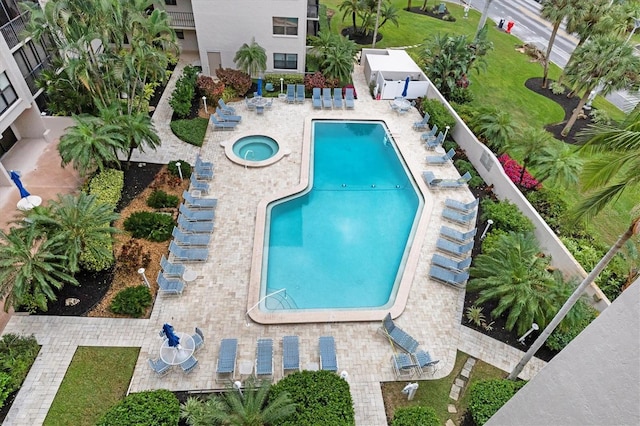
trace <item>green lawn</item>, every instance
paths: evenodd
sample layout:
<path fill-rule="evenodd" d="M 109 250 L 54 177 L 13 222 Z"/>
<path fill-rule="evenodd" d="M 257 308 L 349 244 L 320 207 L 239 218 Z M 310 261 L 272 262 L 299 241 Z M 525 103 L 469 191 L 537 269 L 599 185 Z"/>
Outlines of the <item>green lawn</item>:
<path fill-rule="evenodd" d="M 75 426 L 94 425 L 105 412 L 124 397 L 129 385 L 139 353 L 139 348 L 107 347 L 78 347 L 44 422 L 44 426 L 60 426 L 64 425 Z"/>

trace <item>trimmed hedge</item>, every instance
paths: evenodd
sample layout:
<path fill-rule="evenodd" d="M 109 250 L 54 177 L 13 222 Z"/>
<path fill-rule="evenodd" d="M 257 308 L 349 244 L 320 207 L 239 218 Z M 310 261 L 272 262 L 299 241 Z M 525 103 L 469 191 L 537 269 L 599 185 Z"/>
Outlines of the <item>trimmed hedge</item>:
<path fill-rule="evenodd" d="M 122 190 L 124 186 L 124 172 L 119 170 L 111 169 L 107 169 L 93 176 L 89 184 L 89 189 L 88 193 L 95 196 L 98 202 L 104 203 L 110 205 L 115 209 L 121 197 Z"/>
<path fill-rule="evenodd" d="M 503 201 L 495 202 L 489 199 L 485 199 L 481 201 L 481 209 L 482 211 L 481 220 L 486 221 L 490 219 L 493 221 L 493 229 L 521 233 L 533 231 L 534 227 L 531 221 L 526 217 L 522 213 L 516 205 L 507 201 Z"/>
<path fill-rule="evenodd" d="M 115 297 L 111 303 L 110 308 L 114 313 L 118 314 L 129 315 L 137 318 L 143 315 L 152 302 L 152 297 L 150 292 L 146 285 L 140 285 L 133 287 L 129 287 L 117 293 Z"/>
<path fill-rule="evenodd" d="M 175 136 L 181 140 L 192 145 L 200 147 L 202 146 L 207 129 L 208 123 L 207 118 L 197 117 L 192 119 L 175 120 L 170 123 L 170 127 Z"/>
<path fill-rule="evenodd" d="M 280 88 L 280 78 L 283 78 L 283 90 L 286 94 L 286 84 L 304 84 L 304 74 L 279 74 L 273 73 L 275 74 L 266 74 L 263 79 L 265 83 L 271 83 L 278 92 Z"/>
<path fill-rule="evenodd" d="M 139 392 L 128 395 L 119 403 L 110 409 L 98 422 L 96 426 L 150 425 L 159 426 L 177 426 L 179 421 L 180 409 L 180 403 L 173 393 L 167 390 L 161 389 L 160 390 Z"/>
<path fill-rule="evenodd" d="M 483 380 L 473 383 L 469 389 L 470 395 L 469 409 L 473 419 L 478 426 L 484 425 L 520 388 L 526 384 L 525 380 L 517 382 L 504 379 L 493 379 L 491 380 Z"/>
<path fill-rule="evenodd" d="M 437 416 L 436 411 L 431 407 L 413 406 L 411 407 L 402 407 L 395 410 L 393 419 L 391 425 L 394 426 L 440 426 L 442 423 Z"/>
<path fill-rule="evenodd" d="M 177 207 L 180 201 L 179 197 L 172 195 L 168 194 L 161 190 L 154 190 L 147 199 L 146 203 L 150 207 L 158 209 L 163 208 L 173 208 Z"/>
<path fill-rule="evenodd" d="M 20 388 L 39 352 L 40 348 L 34 336 L 23 336 L 9 333 L 2 336 L 0 340 L 0 407 L 2 407 L 8 395 Z"/>
<path fill-rule="evenodd" d="M 131 215 L 124 221 L 125 230 L 131 232 L 134 238 L 143 238 L 155 242 L 160 242 L 169 240 L 172 235 L 172 231 L 175 224 L 173 217 L 166 214 L 142 211 L 131 213 Z"/>
<path fill-rule="evenodd" d="M 196 82 L 198 69 L 192 66 L 186 65 L 183 71 L 183 75 L 177 80 L 174 91 L 172 93 L 169 103 L 177 116 L 183 118 L 190 114 L 192 102 L 195 96 L 196 90 Z"/>
<path fill-rule="evenodd" d="M 271 387 L 269 394 L 270 399 L 284 392 L 288 393 L 297 405 L 296 411 L 284 421 L 274 423 L 274 426 L 304 426 L 327 425 L 337 426 L 346 425 L 355 425 L 355 417 L 352 398 L 350 392 L 348 383 L 333 372 L 326 371 L 302 371 L 287 376 Z"/>

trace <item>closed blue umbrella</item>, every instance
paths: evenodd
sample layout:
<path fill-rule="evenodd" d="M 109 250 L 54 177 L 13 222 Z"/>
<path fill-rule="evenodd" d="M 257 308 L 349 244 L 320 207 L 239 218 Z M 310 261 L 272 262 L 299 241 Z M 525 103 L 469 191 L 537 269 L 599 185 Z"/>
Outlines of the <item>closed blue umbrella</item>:
<path fill-rule="evenodd" d="M 401 96 L 404 97 L 408 96 L 407 95 L 408 88 L 410 80 L 410 76 L 406 76 L 408 77 L 406 78 L 402 94 Z"/>
<path fill-rule="evenodd" d="M 20 177 L 18 173 L 12 170 L 10 172 L 10 176 L 13 181 L 18 188 L 20 193 L 21 198 L 29 197 L 31 195 L 24 187 L 21 181 Z"/>
<path fill-rule="evenodd" d="M 260 77 L 257 81 L 257 94 L 258 96 L 262 96 L 262 80 Z"/>
<path fill-rule="evenodd" d="M 174 330 L 172 326 L 166 323 L 163 326 L 163 331 L 168 340 L 168 342 L 169 346 L 173 347 L 177 347 L 179 345 L 180 341 L 179 336 L 175 335 Z"/>

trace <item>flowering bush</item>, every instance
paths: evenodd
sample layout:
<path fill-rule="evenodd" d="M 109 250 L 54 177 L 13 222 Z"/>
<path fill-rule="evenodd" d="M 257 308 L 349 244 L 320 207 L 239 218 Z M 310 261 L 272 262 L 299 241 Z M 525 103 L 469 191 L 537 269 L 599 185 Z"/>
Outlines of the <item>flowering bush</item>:
<path fill-rule="evenodd" d="M 541 185 L 526 169 L 523 176 L 522 174 L 523 168 L 517 161 L 513 159 L 507 154 L 502 154 L 498 159 L 504 170 L 507 175 L 513 183 L 527 189 L 539 189 Z M 522 181 L 520 180 L 522 175 Z"/>
<path fill-rule="evenodd" d="M 306 75 L 304 79 L 305 89 L 310 92 L 314 88 L 322 88 L 326 87 L 326 80 L 324 76 L 321 72 L 317 72 L 311 75 Z"/>
<path fill-rule="evenodd" d="M 218 82 L 214 81 L 212 77 L 208 76 L 200 75 L 197 80 L 196 84 L 199 91 L 202 95 L 206 96 L 209 105 L 215 105 L 222 96 L 225 89 L 225 84 L 220 81 Z"/>
<path fill-rule="evenodd" d="M 243 71 L 227 68 L 220 68 L 215 71 L 217 76 L 225 85 L 234 89 L 238 96 L 244 96 L 248 92 L 251 87 L 252 83 L 251 77 Z"/>

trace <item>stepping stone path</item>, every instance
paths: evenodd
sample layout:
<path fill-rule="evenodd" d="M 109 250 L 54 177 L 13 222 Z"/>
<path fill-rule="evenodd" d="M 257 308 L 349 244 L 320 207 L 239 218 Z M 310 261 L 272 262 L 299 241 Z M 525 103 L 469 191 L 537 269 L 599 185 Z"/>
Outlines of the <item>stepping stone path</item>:
<path fill-rule="evenodd" d="M 476 362 L 476 359 L 470 356 L 466 361 L 458 377 L 455 379 L 450 391 L 449 397 L 455 401 L 458 401 L 464 387 L 468 384 L 472 369 Z M 451 415 L 457 413 L 457 410 L 455 404 L 448 404 L 448 411 Z M 455 426 L 455 424 L 450 418 L 446 422 L 446 426 Z"/>

